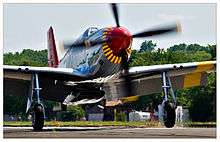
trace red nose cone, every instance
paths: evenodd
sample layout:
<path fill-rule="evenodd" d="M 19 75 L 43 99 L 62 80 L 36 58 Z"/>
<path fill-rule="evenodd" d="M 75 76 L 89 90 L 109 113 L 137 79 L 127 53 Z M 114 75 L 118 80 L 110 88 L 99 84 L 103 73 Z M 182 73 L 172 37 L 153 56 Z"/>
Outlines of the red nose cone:
<path fill-rule="evenodd" d="M 112 28 L 111 32 L 108 34 L 110 35 L 108 35 L 111 40 L 109 43 L 109 46 L 112 50 L 115 55 L 119 55 L 122 50 L 128 49 L 131 45 L 132 41 L 132 37 L 130 33 L 126 28 L 122 27 L 114 27 L 116 28 Z"/>

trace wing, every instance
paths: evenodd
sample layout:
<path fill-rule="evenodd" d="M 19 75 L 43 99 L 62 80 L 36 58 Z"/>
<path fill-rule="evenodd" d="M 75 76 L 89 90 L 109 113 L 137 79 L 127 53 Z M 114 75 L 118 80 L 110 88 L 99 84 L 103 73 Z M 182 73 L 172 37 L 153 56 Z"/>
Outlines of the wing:
<path fill-rule="evenodd" d="M 216 65 L 216 61 L 206 61 L 204 62 L 183 63 L 181 64 L 169 64 L 161 65 L 145 66 L 133 67 L 129 69 L 129 73 L 128 75 L 132 80 L 132 89 L 134 96 L 131 96 L 127 97 L 125 93 L 124 95 L 120 88 L 123 87 L 123 80 L 117 79 L 113 80 L 105 85 L 105 87 L 107 91 L 105 91 L 110 93 L 107 95 L 107 100 L 116 100 L 119 104 L 121 99 L 121 102 L 124 102 L 137 100 L 139 95 L 140 96 L 162 92 L 162 78 L 161 73 L 166 72 L 169 74 L 172 86 L 174 90 L 182 88 L 186 88 L 195 86 L 206 85 L 207 75 L 210 71 L 211 72 L 215 71 Z M 116 102 L 112 102 L 113 105 Z"/>
<path fill-rule="evenodd" d="M 31 84 L 33 74 L 37 73 L 39 77 L 40 87 L 42 88 L 41 92 L 42 94 L 42 98 L 50 100 L 52 100 L 60 102 L 64 100 L 66 96 L 70 94 L 70 90 L 71 90 L 70 86 L 64 85 L 63 82 L 72 80 L 77 81 L 81 81 L 89 79 L 89 75 L 87 74 L 83 74 L 76 70 L 69 68 L 61 68 L 41 67 L 19 66 L 13 66 L 5 65 L 3 66 L 4 74 L 4 95 L 20 95 L 27 96 L 29 93 L 32 83 Z M 62 83 L 58 82 L 61 81 Z"/>

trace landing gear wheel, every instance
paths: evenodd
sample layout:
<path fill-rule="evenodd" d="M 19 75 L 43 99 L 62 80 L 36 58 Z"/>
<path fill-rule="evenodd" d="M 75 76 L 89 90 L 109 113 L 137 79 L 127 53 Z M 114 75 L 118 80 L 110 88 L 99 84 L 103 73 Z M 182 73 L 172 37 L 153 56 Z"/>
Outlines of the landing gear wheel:
<path fill-rule="evenodd" d="M 170 128 L 174 127 L 175 123 L 176 115 L 175 111 L 175 107 L 174 104 L 168 102 L 168 101 L 166 102 L 165 103 L 164 110 L 164 114 L 163 118 L 164 124 L 167 128 Z"/>
<path fill-rule="evenodd" d="M 42 106 L 38 104 L 39 105 L 35 105 L 34 108 L 32 115 L 32 125 L 34 130 L 37 131 L 41 131 L 44 125 L 44 110 Z"/>

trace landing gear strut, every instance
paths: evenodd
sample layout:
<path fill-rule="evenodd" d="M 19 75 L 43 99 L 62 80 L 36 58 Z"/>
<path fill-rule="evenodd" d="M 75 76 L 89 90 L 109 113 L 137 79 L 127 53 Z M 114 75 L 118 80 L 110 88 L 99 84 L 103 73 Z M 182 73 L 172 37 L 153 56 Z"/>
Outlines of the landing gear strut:
<path fill-rule="evenodd" d="M 169 75 L 167 72 L 163 72 L 162 74 L 163 86 L 162 86 L 164 94 L 164 98 L 162 103 L 163 109 L 163 119 L 164 125 L 168 128 L 170 128 L 174 126 L 175 124 L 176 115 L 175 111 L 176 107 L 176 98 L 174 94 L 174 91 L 173 91 Z M 173 100 L 173 102 L 170 102 L 168 99 L 169 91 Z"/>
<path fill-rule="evenodd" d="M 39 88 L 39 83 L 38 74 L 34 74 L 32 77 L 32 81 L 31 83 L 29 95 L 27 103 L 27 107 L 26 112 L 30 112 L 28 111 L 30 110 L 32 117 L 32 125 L 34 130 L 37 131 L 41 131 L 43 129 L 44 123 L 45 113 L 43 105 L 40 99 L 40 92 L 41 88 Z"/>

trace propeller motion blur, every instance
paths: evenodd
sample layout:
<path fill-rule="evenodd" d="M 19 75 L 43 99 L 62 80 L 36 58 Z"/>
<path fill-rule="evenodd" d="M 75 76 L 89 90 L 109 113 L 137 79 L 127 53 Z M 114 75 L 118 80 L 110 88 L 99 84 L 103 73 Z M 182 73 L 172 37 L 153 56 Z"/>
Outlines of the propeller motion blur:
<path fill-rule="evenodd" d="M 56 48 L 54 34 L 51 26 L 48 31 L 48 67 L 14 66 L 4 65 L 4 94 L 28 95 L 26 112 L 32 114 L 33 121 L 32 122 L 34 130 L 43 130 L 45 114 L 42 99 L 51 100 L 61 102 L 65 105 L 90 104 L 94 104 L 103 101 L 113 101 L 115 105 L 123 104 L 132 101 L 137 100 L 139 96 L 164 91 L 164 96 L 162 104 L 164 113 L 163 120 L 166 127 L 173 127 L 175 124 L 175 118 L 176 98 L 174 94 L 174 89 L 203 85 L 206 83 L 207 72 L 215 71 L 216 62 L 214 61 L 188 63 L 146 66 L 142 66 L 129 68 L 128 63 L 131 52 L 132 41 L 136 38 L 143 38 L 170 33 L 176 33 L 181 31 L 180 24 L 176 24 L 155 29 L 145 30 L 135 34 L 131 33 L 125 28 L 119 25 L 120 23 L 117 4 L 111 4 L 111 7 L 116 25 L 115 27 L 108 27 L 100 29 L 93 27 L 88 28 L 77 40 L 71 43 L 64 43 L 58 48 Z M 120 89 L 119 93 L 113 94 L 111 88 L 113 86 Z M 167 99 L 170 94 L 172 99 Z M 192 78 L 196 81 L 191 81 Z"/>

